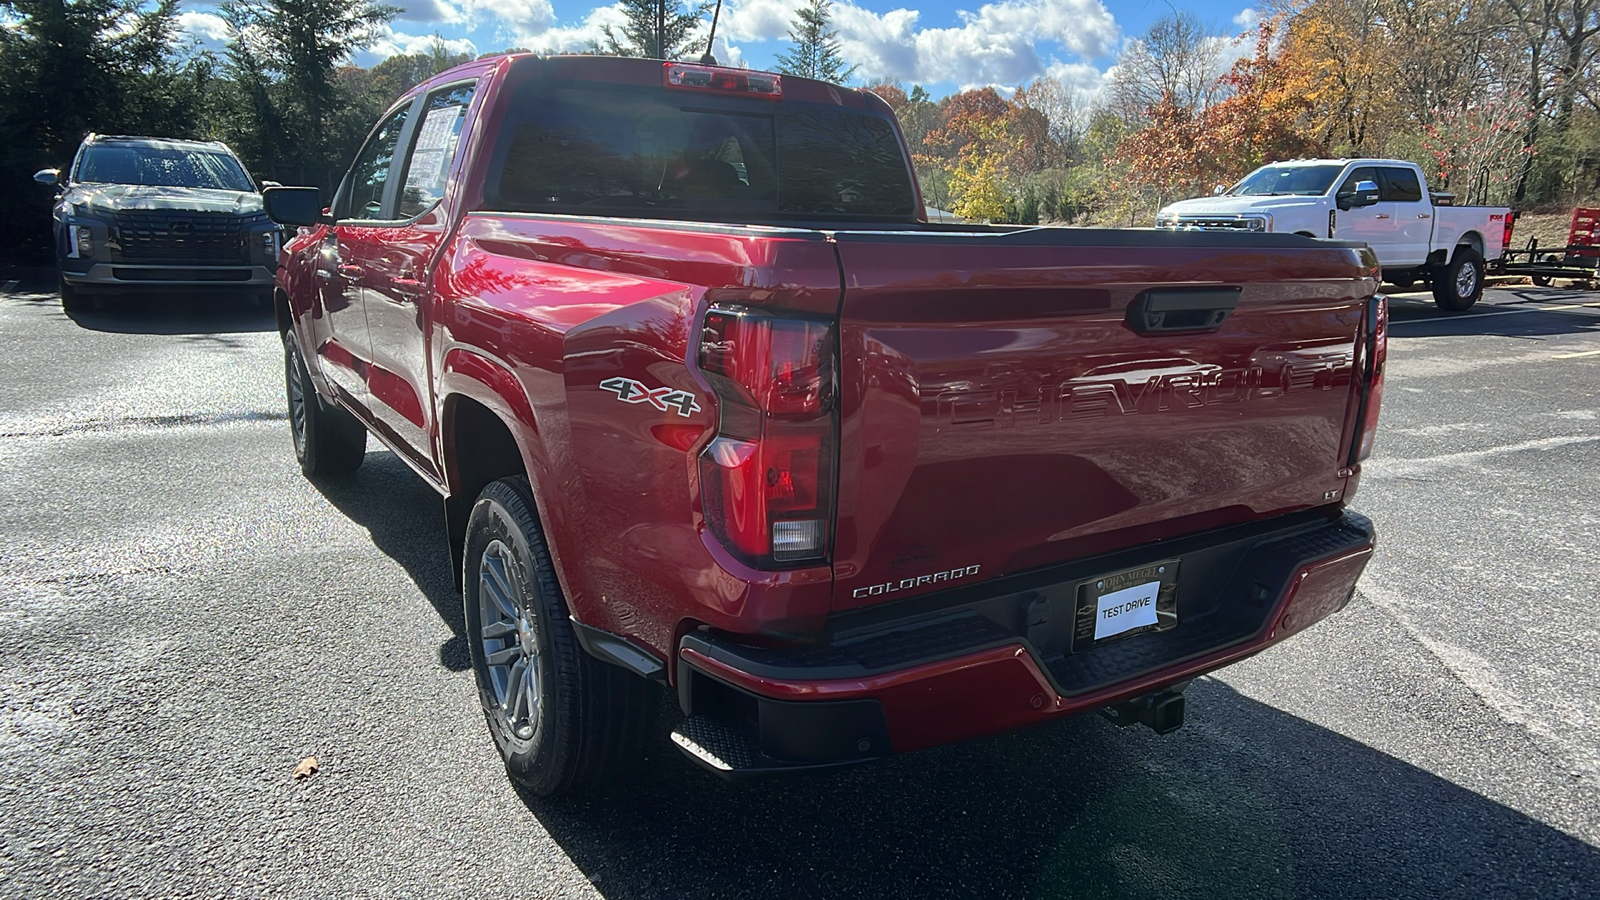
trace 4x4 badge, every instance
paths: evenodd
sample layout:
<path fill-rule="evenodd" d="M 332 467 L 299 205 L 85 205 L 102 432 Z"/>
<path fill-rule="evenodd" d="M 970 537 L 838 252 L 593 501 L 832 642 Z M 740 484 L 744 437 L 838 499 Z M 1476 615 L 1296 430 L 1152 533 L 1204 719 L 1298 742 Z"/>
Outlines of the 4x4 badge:
<path fill-rule="evenodd" d="M 701 409 L 693 393 L 666 387 L 649 388 L 639 381 L 618 377 L 603 380 L 599 385 L 602 389 L 615 393 L 620 400 L 631 404 L 648 403 L 662 412 L 674 408 L 680 416 L 687 417 Z"/>

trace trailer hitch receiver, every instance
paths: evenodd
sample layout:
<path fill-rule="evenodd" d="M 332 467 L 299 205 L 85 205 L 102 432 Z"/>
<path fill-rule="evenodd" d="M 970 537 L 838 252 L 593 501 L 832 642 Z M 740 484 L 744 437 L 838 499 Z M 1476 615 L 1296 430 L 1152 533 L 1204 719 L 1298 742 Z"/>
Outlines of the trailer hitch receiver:
<path fill-rule="evenodd" d="M 1181 686 L 1166 689 L 1101 709 L 1100 714 L 1121 728 L 1143 723 L 1158 734 L 1164 735 L 1174 732 L 1184 724 L 1185 700 Z"/>

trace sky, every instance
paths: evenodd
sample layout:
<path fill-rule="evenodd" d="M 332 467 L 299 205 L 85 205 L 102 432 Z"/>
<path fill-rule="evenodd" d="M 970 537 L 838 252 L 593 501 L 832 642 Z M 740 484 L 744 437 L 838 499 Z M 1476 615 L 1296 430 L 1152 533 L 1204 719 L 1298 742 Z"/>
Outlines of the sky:
<path fill-rule="evenodd" d="M 1097 92 L 1120 50 L 1162 15 L 1177 9 L 1191 12 L 1223 33 L 1239 33 L 1253 26 L 1258 17 L 1249 0 L 1006 0 L 978 4 L 956 0 L 834 0 L 833 17 L 845 59 L 858 67 L 852 84 L 886 81 L 925 85 L 935 97 L 984 84 L 1010 89 L 1048 74 L 1089 95 Z M 605 25 L 623 21 L 616 7 L 583 0 L 386 0 L 403 10 L 370 50 L 358 54 L 354 62 L 367 67 L 392 54 L 425 52 L 437 34 L 453 52 L 487 53 L 517 46 L 548 53 L 585 49 Z M 777 54 L 789 49 L 788 31 L 802 0 L 723 0 L 714 51 L 721 64 L 772 70 Z M 214 4 L 201 0 L 182 0 L 180 23 L 202 46 L 219 47 L 225 34 Z"/>

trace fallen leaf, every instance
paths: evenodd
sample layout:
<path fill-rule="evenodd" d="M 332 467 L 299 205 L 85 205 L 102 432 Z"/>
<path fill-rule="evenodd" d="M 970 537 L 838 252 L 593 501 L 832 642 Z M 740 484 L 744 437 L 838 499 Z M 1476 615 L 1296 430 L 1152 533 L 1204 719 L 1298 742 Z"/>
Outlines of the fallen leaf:
<path fill-rule="evenodd" d="M 309 756 L 302 759 L 296 766 L 293 771 L 292 776 L 296 781 L 302 781 L 319 771 L 319 764 L 317 758 L 313 756 Z"/>

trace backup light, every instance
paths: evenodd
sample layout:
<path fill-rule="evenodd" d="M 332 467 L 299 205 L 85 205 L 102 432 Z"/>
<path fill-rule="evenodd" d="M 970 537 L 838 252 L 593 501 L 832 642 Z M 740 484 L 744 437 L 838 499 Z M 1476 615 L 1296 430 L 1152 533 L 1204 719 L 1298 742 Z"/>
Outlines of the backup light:
<path fill-rule="evenodd" d="M 716 67 L 671 62 L 664 64 L 664 81 L 666 86 L 684 89 L 751 95 L 774 100 L 782 99 L 782 78 L 777 75 Z"/>
<path fill-rule="evenodd" d="M 718 433 L 700 459 L 703 510 L 708 526 L 731 551 L 752 564 L 801 562 L 826 559 L 835 486 L 836 427 L 833 414 L 834 356 L 828 323 L 766 316 L 738 310 L 713 309 L 706 314 L 698 361 L 719 398 Z"/>

